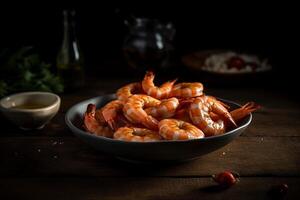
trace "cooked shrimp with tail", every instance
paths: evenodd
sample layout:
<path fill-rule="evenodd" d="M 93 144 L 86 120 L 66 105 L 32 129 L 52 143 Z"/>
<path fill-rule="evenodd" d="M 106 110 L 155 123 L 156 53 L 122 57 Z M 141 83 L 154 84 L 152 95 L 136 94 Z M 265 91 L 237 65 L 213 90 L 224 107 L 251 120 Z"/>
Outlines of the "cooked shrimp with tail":
<path fill-rule="evenodd" d="M 240 122 L 243 119 L 251 113 L 259 109 L 260 107 L 260 105 L 259 105 L 254 102 L 249 102 L 247 103 L 241 107 L 230 111 L 231 116 L 236 123 Z M 213 113 L 210 113 L 211 118 L 214 120 L 219 120 L 220 118 L 217 114 Z"/>
<path fill-rule="evenodd" d="M 158 106 L 160 103 L 160 101 L 152 97 L 145 95 L 134 95 L 130 97 L 129 97 L 127 101 L 124 106 L 123 111 L 125 116 L 131 123 L 136 124 L 141 124 L 148 128 L 152 130 L 157 130 L 158 128 L 158 120 L 146 113 L 145 108 Z"/>
<path fill-rule="evenodd" d="M 87 107 L 87 109 L 84 115 L 84 128 L 89 132 L 96 135 L 101 136 L 107 137 L 111 138 L 113 136 L 113 132 L 110 128 L 109 126 L 99 123 L 97 119 L 95 117 L 96 110 L 96 106 L 93 104 L 89 104 Z"/>
<path fill-rule="evenodd" d="M 137 82 L 133 83 L 131 83 L 124 86 L 117 90 L 116 94 L 118 99 L 121 101 L 127 101 L 127 99 L 131 96 L 135 94 L 139 94 L 143 93 L 143 91 L 141 83 Z"/>
<path fill-rule="evenodd" d="M 236 124 L 231 115 L 228 111 L 219 101 L 214 98 L 207 96 L 203 96 L 201 97 L 197 97 L 190 106 L 189 113 L 191 119 L 194 125 L 195 125 L 199 128 L 204 132 L 206 136 L 210 136 L 222 134 L 225 132 L 226 128 L 224 124 L 224 120 L 229 122 L 236 126 Z M 216 114 L 221 118 L 219 120 L 215 121 L 211 118 L 210 113 L 212 112 Z"/>
<path fill-rule="evenodd" d="M 159 133 L 164 139 L 169 140 L 185 140 L 192 139 L 203 138 L 204 137 L 204 133 L 199 129 L 195 126 L 187 122 L 181 121 L 182 120 L 170 119 L 164 119 L 159 122 Z"/>
<path fill-rule="evenodd" d="M 142 82 L 142 87 L 146 94 L 157 99 L 161 99 L 168 98 L 172 90 L 174 83 L 175 85 L 176 80 L 166 82 L 159 87 L 157 86 L 155 86 L 154 81 L 155 76 L 153 72 L 149 71 L 147 71 L 145 76 Z"/>
<path fill-rule="evenodd" d="M 101 110 L 102 111 L 102 115 L 104 119 L 108 124 L 111 128 L 112 130 L 116 130 L 119 127 L 127 124 L 127 123 L 124 117 L 121 116 L 123 116 L 123 112 L 124 102 L 123 102 L 119 100 L 113 100 L 105 105 Z"/>
<path fill-rule="evenodd" d="M 148 114 L 158 119 L 162 119 L 169 118 L 175 115 L 177 109 L 179 105 L 179 100 L 176 98 L 171 98 L 167 99 L 161 100 L 160 104 L 157 106 L 146 108 L 145 110 L 147 113 Z"/>

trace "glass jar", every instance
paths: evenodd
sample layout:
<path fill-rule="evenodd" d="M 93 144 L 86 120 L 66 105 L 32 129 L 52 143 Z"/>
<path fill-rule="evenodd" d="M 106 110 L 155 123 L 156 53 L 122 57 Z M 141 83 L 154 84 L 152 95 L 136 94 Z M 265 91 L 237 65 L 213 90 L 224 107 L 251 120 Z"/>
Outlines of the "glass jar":
<path fill-rule="evenodd" d="M 125 37 L 123 45 L 123 49 L 124 55 L 130 67 L 142 71 L 153 69 L 155 70 L 164 68 L 168 65 L 168 61 L 170 57 L 170 54 L 173 49 L 172 43 L 175 33 L 174 27 L 172 23 L 163 23 L 157 20 L 142 18 L 136 18 L 131 22 L 126 21 L 126 26 L 127 24 L 129 30 L 127 35 Z"/>

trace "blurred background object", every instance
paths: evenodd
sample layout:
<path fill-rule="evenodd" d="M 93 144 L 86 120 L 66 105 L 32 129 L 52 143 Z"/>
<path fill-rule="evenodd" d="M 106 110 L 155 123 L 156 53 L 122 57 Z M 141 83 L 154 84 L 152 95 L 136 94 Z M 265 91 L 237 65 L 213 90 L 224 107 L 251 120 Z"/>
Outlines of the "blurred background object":
<path fill-rule="evenodd" d="M 150 3 L 123 6 L 101 5 L 101 6 L 85 3 L 69 6 L 63 6 L 59 3 L 54 3 L 50 6 L 42 6 L 37 9 L 30 6 L 5 6 L 0 13 L 0 21 L 2 29 L 0 40 L 1 48 L 10 48 L 31 45 L 35 47 L 45 62 L 51 63 L 54 68 L 57 62 L 57 55 L 62 45 L 63 30 L 61 24 L 62 18 L 61 13 L 66 9 L 75 10 L 77 18 L 77 33 L 80 43 L 81 51 L 85 58 L 84 67 L 87 77 L 106 78 L 125 78 L 130 79 L 139 77 L 137 70 L 128 66 L 128 59 L 131 67 L 139 65 L 141 69 L 148 68 L 148 65 L 161 65 L 167 57 L 165 51 L 158 51 L 157 38 L 152 38 L 150 44 L 157 44 L 151 48 L 151 56 L 143 57 L 144 53 L 138 53 L 144 48 L 148 49 L 149 39 L 137 37 L 141 32 L 145 32 L 149 35 L 154 35 L 158 32 L 153 25 L 151 30 L 142 19 L 156 19 L 160 22 L 171 22 L 176 29 L 176 36 L 172 42 L 173 36 L 161 37 L 162 41 L 171 40 L 167 42 L 161 42 L 161 44 L 169 44 L 173 47 L 172 54 L 175 61 L 170 61 L 167 69 L 153 66 L 164 76 L 178 77 L 182 79 L 200 81 L 211 75 L 192 71 L 181 62 L 181 57 L 192 53 L 212 49 L 223 49 L 268 59 L 273 70 L 266 76 L 255 74 L 246 82 L 251 86 L 280 88 L 293 91 L 297 84 L 298 68 L 297 56 L 298 52 L 299 31 L 296 26 L 298 17 L 292 5 L 257 3 L 232 5 L 227 2 L 217 4 L 215 3 L 170 3 L 166 5 Z M 116 8 L 128 15 L 133 15 L 135 20 L 140 19 L 140 22 L 135 21 L 129 27 L 124 26 L 124 21 L 116 12 Z M 142 48 L 131 46 L 136 39 L 148 42 Z M 217 87 L 222 87 L 224 82 L 213 85 Z M 261 81 L 256 81 L 257 76 L 262 76 Z M 277 81 L 288 78 L 289 81 Z"/>
<path fill-rule="evenodd" d="M 123 45 L 123 49 L 125 57 L 129 65 L 133 68 L 137 70 L 143 71 L 152 69 L 159 70 L 163 69 L 168 67 L 171 51 L 172 53 L 173 47 L 172 42 L 174 38 L 175 33 L 175 29 L 171 22 L 163 23 L 159 21 L 154 19 L 140 18 L 135 18 L 131 21 L 126 21 L 126 26 L 127 24 L 129 30 L 125 37 Z"/>
<path fill-rule="evenodd" d="M 235 52 L 231 50 L 206 50 L 200 51 L 192 52 L 182 56 L 182 63 L 188 68 L 191 73 L 197 74 L 202 77 L 203 81 L 210 84 L 228 86 L 240 85 L 241 86 L 252 85 L 254 81 L 255 85 L 263 82 L 269 78 L 272 68 L 267 58 L 263 57 L 260 57 L 256 55 L 246 54 L 242 52 Z"/>
<path fill-rule="evenodd" d="M 60 93 L 64 92 L 64 86 L 61 80 L 51 69 L 51 64 L 43 62 L 36 50 L 31 47 L 22 47 L 15 49 L 4 49 L 1 51 L 0 62 L 0 97 L 13 93 L 27 91 L 42 91 Z"/>
<path fill-rule="evenodd" d="M 75 10 L 69 11 L 71 10 L 63 10 L 63 38 L 61 48 L 58 53 L 57 58 L 57 68 L 58 74 L 64 82 L 65 88 L 67 90 L 75 90 L 84 86 L 84 72 L 83 65 L 84 67 L 82 55 L 79 43 L 77 38 L 76 31 L 76 25 L 75 14 L 76 14 Z"/>

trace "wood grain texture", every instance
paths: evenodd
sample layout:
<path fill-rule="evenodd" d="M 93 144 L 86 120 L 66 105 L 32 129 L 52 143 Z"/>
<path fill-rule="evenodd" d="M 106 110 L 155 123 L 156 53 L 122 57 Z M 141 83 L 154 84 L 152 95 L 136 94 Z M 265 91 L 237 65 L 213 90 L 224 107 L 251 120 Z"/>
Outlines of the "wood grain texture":
<path fill-rule="evenodd" d="M 33 137 L 31 136 L 38 137 L 51 137 L 56 136 L 60 137 L 65 136 L 73 136 L 72 132 L 69 130 L 65 123 L 65 114 L 59 112 L 43 129 L 39 130 L 29 130 L 25 131 L 20 129 L 4 118 L 0 116 L 0 120 L 2 121 L 1 125 L 0 138 L 1 141 L 1 137 Z"/>
<path fill-rule="evenodd" d="M 284 137 L 293 136 L 300 136 L 300 111 L 296 110 L 288 109 L 274 109 L 262 108 L 261 110 L 253 114 L 253 121 L 243 135 L 244 136 L 280 136 Z"/>
<path fill-rule="evenodd" d="M 156 199 L 160 200 L 173 199 L 272 199 L 268 192 L 272 185 L 282 183 L 290 184 L 287 199 L 300 199 L 300 112 L 299 102 L 282 92 L 262 88 L 258 89 L 246 88 L 226 89 L 204 88 L 207 94 L 235 101 L 241 104 L 250 101 L 254 101 L 263 106 L 254 116 L 252 123 L 243 135 L 221 149 L 191 162 L 165 165 L 166 164 L 139 165 L 122 162 L 109 155 L 94 150 L 86 144 L 74 137 L 64 123 L 64 115 L 71 106 L 81 101 L 100 95 L 112 93 L 125 84 L 136 80 L 112 80 L 106 79 L 89 81 L 87 86 L 76 93 L 62 95 L 62 103 L 60 111 L 57 115 L 42 131 L 20 131 L 0 115 L 0 199 L 132 199 Z M 218 190 L 209 176 L 227 169 L 238 172 L 242 177 L 239 184 L 227 190 Z"/>
<path fill-rule="evenodd" d="M 164 165 L 160 164 L 146 165 L 140 165 L 128 164 L 114 159 L 114 157 L 95 151 L 78 139 L 71 137 L 64 137 L 60 138 L 54 137 L 21 137 L 16 138 L 2 138 L 0 141 L 0 156 L 2 161 L 0 167 L 0 177 L 32 176 L 36 177 L 63 176 L 165 176 L 208 176 L 227 169 L 233 170 L 244 176 L 300 176 L 300 162 L 299 158 L 300 152 L 300 137 L 239 137 L 231 143 L 220 150 L 204 156 L 195 161 L 173 165 Z"/>
<path fill-rule="evenodd" d="M 82 178 L 40 178 L 8 179 L 0 179 L 0 189 L 1 187 L 0 199 L 20 199 L 24 200 L 28 199 L 33 200 L 72 199 L 77 200 L 82 199 L 86 200 L 107 199 L 111 200 L 118 199 L 128 200 L 131 199 L 164 200 L 171 199 L 178 200 L 207 199 L 228 199 L 232 200 L 237 199 L 254 199 L 258 200 L 263 199 L 274 199 L 270 192 L 270 188 L 274 185 L 285 183 L 289 185 L 289 189 L 285 199 L 300 199 L 300 178 L 272 178 L 268 177 L 262 178 L 257 178 L 241 177 L 240 182 L 229 189 L 222 190 L 218 188 L 211 178 L 145 178 L 141 177 L 137 178 Z"/>

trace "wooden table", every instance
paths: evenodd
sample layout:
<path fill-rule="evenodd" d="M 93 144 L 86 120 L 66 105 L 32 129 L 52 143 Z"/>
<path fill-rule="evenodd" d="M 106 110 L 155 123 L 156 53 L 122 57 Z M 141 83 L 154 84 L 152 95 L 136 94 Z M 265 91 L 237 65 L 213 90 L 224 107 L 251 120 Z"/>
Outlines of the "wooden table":
<path fill-rule="evenodd" d="M 1 117 L 0 152 L 0 199 L 91 199 L 221 199 L 272 199 L 268 192 L 271 186 L 278 184 L 286 183 L 290 186 L 286 199 L 300 199 L 300 113 L 299 104 L 288 96 L 277 92 L 265 89 L 208 89 L 207 93 L 243 103 L 252 99 L 264 107 L 254 115 L 254 119 L 251 125 L 241 136 L 225 147 L 217 151 L 190 162 L 171 165 L 136 165 L 122 162 L 113 157 L 94 150 L 89 146 L 73 136 L 64 123 L 64 114 L 70 106 L 82 100 L 107 93 L 111 93 L 128 81 L 114 80 L 99 80 L 93 82 L 92 86 L 73 94 L 62 95 L 62 105 L 59 113 L 42 131 L 21 131 Z M 240 173 L 240 182 L 231 188 L 224 190 L 218 190 L 210 176 L 228 169 Z"/>

